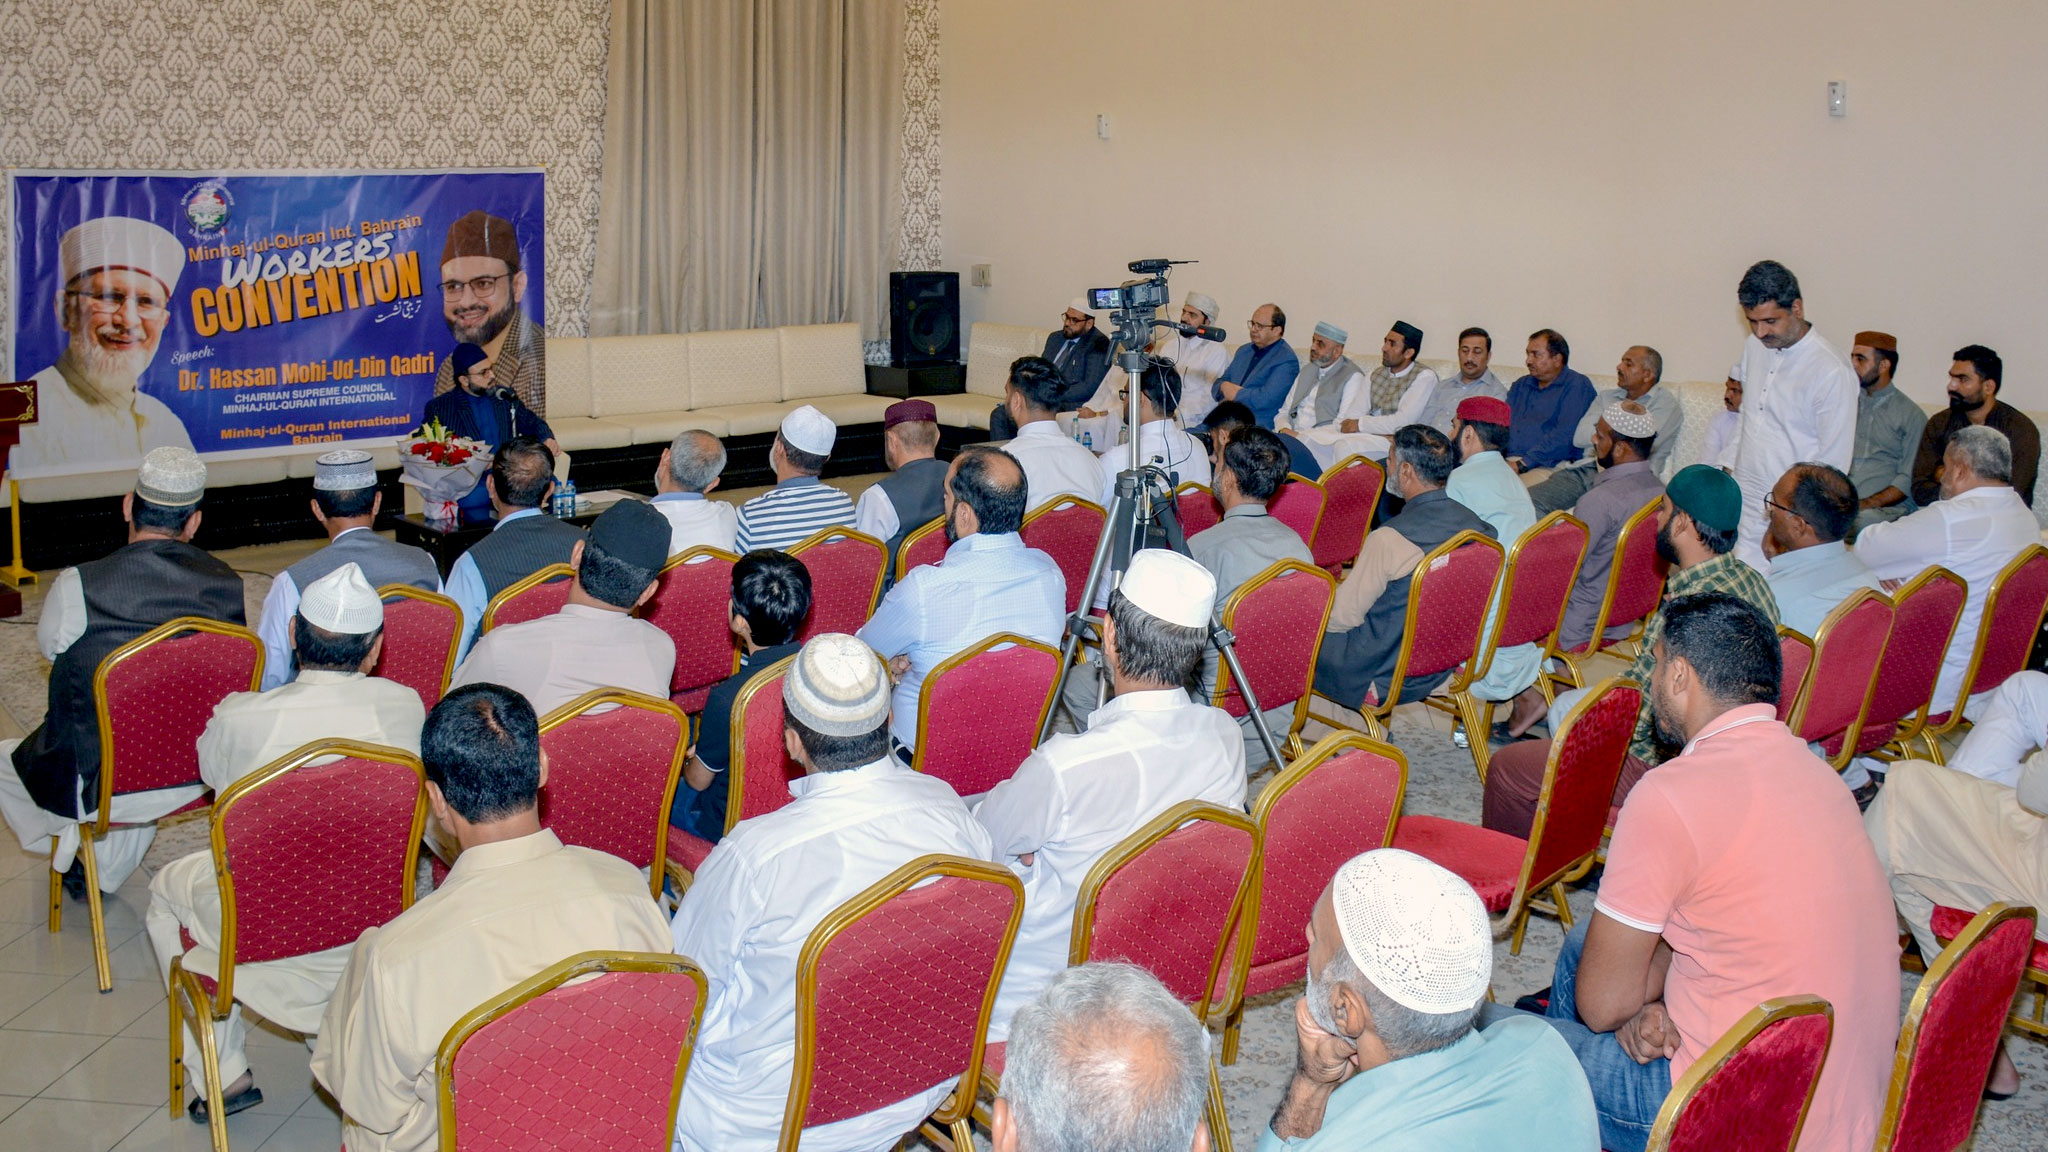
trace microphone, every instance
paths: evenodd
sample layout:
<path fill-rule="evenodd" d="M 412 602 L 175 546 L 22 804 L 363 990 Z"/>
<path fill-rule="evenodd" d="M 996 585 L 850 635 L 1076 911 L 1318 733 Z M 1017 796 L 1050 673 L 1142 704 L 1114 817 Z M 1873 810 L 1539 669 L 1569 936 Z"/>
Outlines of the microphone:
<path fill-rule="evenodd" d="M 510 387 L 503 385 L 495 385 L 488 392 L 489 397 L 502 402 L 514 404 L 519 403 L 517 395 Z M 1221 339 L 1220 335 L 1214 339 Z"/>
<path fill-rule="evenodd" d="M 1183 336 L 1190 336 L 1213 342 L 1223 342 L 1226 338 L 1226 332 L 1219 327 L 1191 325 L 1174 322 L 1164 322 Z"/>

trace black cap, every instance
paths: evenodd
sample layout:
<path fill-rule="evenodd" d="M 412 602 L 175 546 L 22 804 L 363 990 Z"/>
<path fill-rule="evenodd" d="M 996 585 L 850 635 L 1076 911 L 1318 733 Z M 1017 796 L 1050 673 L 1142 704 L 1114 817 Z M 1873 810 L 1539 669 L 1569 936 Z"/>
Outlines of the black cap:
<path fill-rule="evenodd" d="M 589 541 L 613 557 L 640 568 L 659 570 L 667 562 L 671 535 L 671 522 L 649 503 L 625 497 L 607 509 L 594 520 L 587 531 Z"/>

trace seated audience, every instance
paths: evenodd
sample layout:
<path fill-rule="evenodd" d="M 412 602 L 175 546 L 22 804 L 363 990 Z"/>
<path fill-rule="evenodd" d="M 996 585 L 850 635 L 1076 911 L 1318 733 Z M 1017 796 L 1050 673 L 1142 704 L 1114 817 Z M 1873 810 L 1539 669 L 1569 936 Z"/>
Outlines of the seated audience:
<path fill-rule="evenodd" d="M 455 436 L 478 440 L 492 451 L 516 438 L 530 438 L 545 444 L 550 452 L 558 455 L 562 450 L 547 422 L 515 394 L 496 393 L 496 361 L 491 352 L 476 343 L 459 343 L 446 360 L 455 385 L 429 399 L 420 418 L 423 425 L 436 421 Z M 482 517 L 493 511 L 488 489 L 480 484 L 457 501 L 467 517 Z"/>
<path fill-rule="evenodd" d="M 763 1152 L 776 1148 L 790 1086 L 796 1036 L 796 971 L 806 939 L 825 916 L 901 866 L 932 852 L 988 860 L 989 839 L 948 784 L 913 771 L 889 753 L 889 675 L 873 651 L 854 637 L 827 633 L 805 643 L 783 684 L 784 745 L 806 774 L 791 785 L 792 802 L 775 812 L 739 824 L 705 859 L 671 924 L 674 949 L 699 964 L 709 983 L 709 997 L 676 1114 L 675 1147 L 683 1152 Z M 807 1148 L 856 1150 L 891 1146 L 943 1102 L 955 1085 L 952 1079 L 864 1114 L 804 1131 Z"/>
<path fill-rule="evenodd" d="M 354 562 L 348 562 L 308 584 L 295 606 L 289 653 L 297 656 L 298 678 L 272 691 L 233 693 L 218 705 L 197 744 L 202 779 L 218 795 L 239 779 L 315 740 L 337 738 L 394 747 L 417 756 L 425 713 L 420 697 L 410 688 L 370 675 L 381 651 L 384 605 Z M 236 1003 L 227 1018 L 214 1026 L 224 1114 L 232 1115 L 262 1102 L 247 1059 L 240 1003 L 247 1003 L 271 1023 L 302 1033 L 315 1033 L 353 945 L 343 945 L 318 953 L 235 966 Z M 182 955 L 184 970 L 217 979 L 222 917 L 212 851 L 202 848 L 166 865 L 152 878 L 146 924 L 160 969 L 168 983 L 170 962 Z M 208 1118 L 201 1045 L 189 1038 L 182 1054 L 193 1096 L 187 1111 L 201 1123 Z M 180 938 L 181 927 L 195 941 L 189 951 Z"/>
<path fill-rule="evenodd" d="M 1442 434 L 1424 425 L 1411 425 L 1396 432 L 1389 458 L 1389 487 L 1406 501 L 1400 512 L 1369 533 L 1356 562 L 1337 589 L 1314 677 L 1314 691 L 1353 709 L 1387 694 L 1403 638 L 1412 573 L 1426 554 L 1465 530 L 1492 536 L 1495 530 L 1471 510 L 1451 499 L 1443 489 L 1456 463 L 1452 446 Z M 1448 679 L 1448 673 L 1405 680 L 1403 701 L 1418 700 Z"/>
<path fill-rule="evenodd" d="M 999 632 L 1013 632 L 1049 645 L 1058 645 L 1064 626 L 1066 596 L 1064 576 L 1056 562 L 1044 552 L 1026 547 L 1018 534 L 1026 505 L 1026 481 L 1019 463 L 999 449 L 978 446 L 963 450 L 949 467 L 942 499 L 948 549 L 941 562 L 913 569 L 889 593 L 857 634 L 887 661 L 895 682 L 892 733 L 904 747 L 915 747 L 919 724 L 919 697 L 926 676 L 943 660 Z"/>
<path fill-rule="evenodd" d="M 200 524 L 207 466 L 189 448 L 159 447 L 144 456 L 133 491 L 122 498 L 122 515 L 128 526 L 126 543 L 103 558 L 61 571 L 48 586 L 36 631 L 38 649 L 50 663 L 45 718 L 26 738 L 0 741 L 0 749 L 11 756 L 13 771 L 0 771 L 0 812 L 25 851 L 47 859 L 73 899 L 87 900 L 85 865 L 77 857 L 79 823 L 97 815 L 100 790 L 100 732 L 92 685 L 100 662 L 114 650 L 174 618 L 193 616 L 239 625 L 245 620 L 243 579 L 225 563 L 189 543 Z M 126 826 L 112 828 L 94 849 L 99 890 L 114 893 L 140 863 L 155 835 L 155 820 L 178 810 L 204 792 L 195 785 L 116 795 L 109 818 Z"/>
<path fill-rule="evenodd" d="M 537 799 L 547 776 L 535 712 L 518 694 L 496 684 L 476 684 L 453 689 L 430 712 L 420 741 L 429 803 L 435 819 L 462 847 L 447 878 L 387 925 L 368 930 L 357 940 L 318 1030 L 310 1071 L 343 1112 L 342 1143 L 354 1152 L 429 1152 L 441 1144 L 436 1058 L 449 1028 L 479 1004 L 571 955 L 593 950 L 670 952 L 668 926 L 641 873 L 616 857 L 587 848 L 566 846 L 540 823 Z"/>
<path fill-rule="evenodd" d="M 1223 342 L 1207 340 L 1198 336 L 1182 335 L 1174 329 L 1157 328 L 1151 354 L 1174 364 L 1182 376 L 1184 384 L 1182 403 L 1178 415 L 1182 427 L 1193 428 L 1202 426 L 1216 403 L 1212 387 L 1230 363 L 1232 354 Z M 1195 326 L 1221 326 L 1220 308 L 1213 298 L 1201 293 L 1190 291 L 1178 316 L 1181 324 Z"/>
<path fill-rule="evenodd" d="M 1569 346 L 1564 337 L 1549 328 L 1532 333 L 1524 356 L 1528 374 L 1511 384 L 1508 397 L 1513 415 L 1507 460 L 1526 476 L 1525 483 L 1535 484 L 1547 476 L 1548 471 L 1578 455 L 1573 436 L 1584 413 L 1593 406 L 1596 392 L 1588 377 L 1568 367 Z"/>
<path fill-rule="evenodd" d="M 1891 584 L 1913 578 L 1930 565 L 1940 565 L 1962 577 L 1968 585 L 1965 605 L 1943 661 L 1929 715 L 1941 716 L 1960 703 L 1957 698 L 1979 635 L 1986 598 L 1996 577 L 2023 549 L 2040 541 L 2039 524 L 2011 483 L 2014 469 L 2009 441 L 1997 428 L 1972 425 L 1949 434 L 1938 494 L 1918 510 L 1893 522 L 1870 525 L 1859 534 L 1855 551 L 1879 579 Z"/>
<path fill-rule="evenodd" d="M 1779 617 L 1775 599 L 1764 577 L 1733 554 L 1741 506 L 1740 490 L 1730 475 L 1704 465 L 1690 465 L 1675 475 L 1664 497 L 1657 543 L 1658 553 L 1670 567 L 1664 590 L 1664 604 L 1648 620 L 1637 654 L 1622 675 L 1639 686 L 1650 684 L 1656 642 L 1663 632 L 1669 605 L 1683 597 L 1702 592 L 1726 593 L 1754 607 L 1776 629 Z M 1526 838 L 1532 823 L 1551 741 L 1545 738 L 1511 744 L 1495 752 L 1484 788 L 1484 826 Z M 1659 743 L 1662 734 L 1652 721 L 1651 699 L 1644 694 L 1628 756 L 1612 798 L 1618 806 L 1647 771 L 1671 752 Z M 1555 721 L 1567 716 L 1588 689 L 1574 689 L 1559 693 L 1547 714 Z"/>
<path fill-rule="evenodd" d="M 497 518 L 491 533 L 464 552 L 451 567 L 445 590 L 462 611 L 462 632 L 457 658 L 467 651 L 476 638 L 490 601 L 507 588 L 549 565 L 568 562 L 576 545 L 585 538 L 582 530 L 543 511 L 554 489 L 554 453 L 537 440 L 520 436 L 500 446 L 483 481 Z"/>
<path fill-rule="evenodd" d="M 1560 632 L 1560 645 L 1568 650 L 1583 646 L 1590 639 L 1610 577 L 1622 528 L 1643 506 L 1664 496 L 1664 484 L 1649 461 L 1660 435 L 1654 417 L 1642 405 L 1627 401 L 1608 405 L 1596 421 L 1594 436 L 1595 462 L 1598 469 L 1587 492 L 1572 506 L 1572 514 L 1589 526 L 1588 549 L 1567 602 Z M 1618 639 L 1630 631 L 1631 623 L 1611 625 L 1607 638 Z"/>
<path fill-rule="evenodd" d="M 1270 429 L 1283 402 L 1298 373 L 1298 356 L 1284 338 L 1286 319 L 1284 312 L 1275 304 L 1264 304 L 1255 310 L 1248 324 L 1249 340 L 1239 348 L 1212 388 L 1212 397 L 1218 401 L 1238 401 L 1250 409 L 1259 425 Z"/>
<path fill-rule="evenodd" d="M 1662 356 L 1655 349 L 1640 345 L 1627 348 L 1616 367 L 1618 385 L 1598 389 L 1594 400 L 1579 421 L 1573 435 L 1573 445 L 1583 451 L 1579 458 L 1560 465 L 1549 477 L 1531 487 L 1530 493 L 1538 516 L 1573 507 L 1590 488 L 1598 473 L 1594 441 L 1597 422 L 1610 405 L 1630 400 L 1647 409 L 1658 432 L 1649 459 L 1652 469 L 1661 475 L 1682 434 L 1684 415 L 1682 403 L 1672 391 L 1661 387 Z"/>
<path fill-rule="evenodd" d="M 1728 457 L 1728 449 L 1732 447 L 1735 430 L 1739 424 L 1743 393 L 1743 387 L 1740 378 L 1732 373 L 1724 380 L 1723 410 L 1716 413 L 1708 428 L 1700 462 L 1723 468 L 1732 467 L 1732 457 Z M 1738 363 L 1734 371 L 1741 370 Z"/>
<path fill-rule="evenodd" d="M 993 1152 L 1078 1152 L 1085 1149 L 1118 1149 L 1166 1152 L 1207 1152 L 1213 1146 L 1206 1122 L 1210 1062 L 1208 1034 L 1201 1023 L 1151 973 L 1123 963 L 1090 963 L 1063 970 L 1038 998 L 1019 1008 L 1010 1029 L 1000 1089 L 991 1109 L 990 1135 Z"/>
<path fill-rule="evenodd" d="M 1787 472 L 1770 493 L 1764 551 L 1773 562 L 1766 579 L 1778 607 L 1780 623 L 1814 639 L 1826 617 L 1859 589 L 1881 590 L 1881 584 L 1863 559 L 1843 541 L 1857 519 L 1857 491 L 1846 474 L 1823 463 L 1800 463 Z"/>
<path fill-rule="evenodd" d="M 1111 342 L 1107 334 L 1097 328 L 1097 315 L 1082 296 L 1070 301 L 1062 316 L 1060 329 L 1048 335 L 1041 358 L 1053 366 L 1058 382 L 1052 394 L 1051 411 L 1057 413 L 1078 411 L 1097 390 L 1111 366 Z M 1000 441 L 1016 437 L 1020 425 L 1009 408 L 1006 396 L 1005 402 L 996 406 L 990 415 L 990 439 Z"/>
<path fill-rule="evenodd" d="M 1290 1081 L 1259 1145 L 1264 1152 L 1292 1149 L 1518 1149 L 1527 1152 L 1587 1152 L 1597 1147 L 1594 1099 L 1568 1045 L 1534 1020 L 1507 1019 L 1479 1031 L 1473 1025 L 1488 997 L 1493 964 L 1492 933 L 1486 910 L 1469 884 L 1443 867 L 1402 849 L 1378 849 L 1343 864 L 1315 904 L 1309 925 L 1308 983 L 1294 1013 L 1299 1055 Z"/>
<path fill-rule="evenodd" d="M 1506 401 L 1483 395 L 1465 402 L 1458 410 L 1451 438 L 1459 463 L 1446 482 L 1445 494 L 1486 521 L 1504 550 L 1510 549 L 1538 520 L 1529 490 L 1502 457 L 1508 437 L 1511 414 Z M 1542 660 L 1541 645 L 1530 643 L 1493 651 L 1487 673 L 1470 689 L 1478 699 L 1494 702 L 1512 699 L 1535 684 Z M 1497 603 L 1488 617 L 1483 635 L 1490 635 L 1501 605 Z M 1467 739 L 1487 739 L 1488 733 L 1471 733 Z"/>
<path fill-rule="evenodd" d="M 576 571 L 564 606 L 552 616 L 499 627 L 480 638 L 452 677 L 451 687 L 477 683 L 498 683 L 522 694 L 540 716 L 597 689 L 622 689 L 666 699 L 675 665 L 675 641 L 657 626 L 631 614 L 658 589 L 656 578 L 669 553 L 670 522 L 650 504 L 628 499 L 615 503 L 594 520 L 585 539 L 576 541 L 568 561 Z"/>
<path fill-rule="evenodd" d="M 1508 388 L 1500 382 L 1490 368 L 1491 336 L 1484 328 L 1468 327 L 1459 334 L 1457 349 L 1458 374 L 1440 379 L 1431 394 L 1429 404 L 1417 422 L 1427 424 L 1448 436 L 1452 434 L 1456 411 L 1465 400 L 1482 396 L 1506 401 Z"/>
<path fill-rule="evenodd" d="M 1294 459 L 1294 470 L 1313 479 L 1329 464 L 1331 445 L 1348 424 L 1353 432 L 1366 403 L 1366 374 L 1344 353 L 1349 333 L 1328 321 L 1319 321 L 1313 329 L 1307 360 L 1276 415 L 1272 429 L 1281 434 Z"/>
<path fill-rule="evenodd" d="M 1294 434 L 1289 443 L 1296 457 L 1296 471 L 1313 479 L 1342 456 L 1356 453 L 1383 460 L 1389 445 L 1389 436 L 1407 424 L 1421 422 L 1438 381 L 1434 371 L 1416 363 L 1423 332 L 1405 321 L 1398 321 L 1383 339 L 1381 363 L 1364 379 L 1353 364 L 1348 378 L 1339 382 L 1336 363 L 1350 364 L 1342 355 L 1344 332 L 1328 324 L 1317 325 L 1318 337 L 1327 337 L 1320 347 L 1312 342 L 1310 364 L 1275 424 L 1290 423 Z M 1313 367 L 1321 383 L 1307 379 Z"/>
<path fill-rule="evenodd" d="M 695 742 L 684 762 L 683 785 L 676 790 L 670 824 L 714 844 L 723 838 L 728 816 L 733 711 L 741 691 L 763 671 L 799 651 L 798 635 L 812 604 L 810 576 L 802 562 L 786 553 L 761 549 L 744 556 L 733 566 L 730 629 L 741 650 L 738 670 L 708 691 Z"/>
<path fill-rule="evenodd" d="M 1207 486 L 1212 479 L 1208 456 L 1200 441 L 1175 425 L 1173 417 L 1179 406 L 1182 382 L 1177 370 L 1172 365 L 1152 360 L 1141 374 L 1138 384 L 1139 427 L 1137 431 L 1140 464 L 1163 469 L 1171 478 L 1171 488 L 1187 482 Z M 1106 508 L 1112 503 L 1117 475 L 1131 467 L 1131 451 L 1127 443 L 1108 447 L 1100 455 L 1097 501 Z M 1122 398 L 1125 405 L 1134 402 L 1127 387 Z"/>
<path fill-rule="evenodd" d="M 1100 498 L 1100 462 L 1094 453 L 1063 432 L 1056 418 L 1061 378 L 1050 362 L 1039 357 L 1022 357 L 1011 363 L 1004 404 L 1019 428 L 1004 448 L 1026 473 L 1028 506 L 1035 508 L 1067 495 L 1094 502 Z"/>
<path fill-rule="evenodd" d="M 266 691 L 288 682 L 293 676 L 291 639 L 297 605 L 304 590 L 317 580 L 346 564 L 355 564 L 372 587 L 404 585 L 438 593 L 443 586 L 434 559 L 423 550 L 398 543 L 376 533 L 373 526 L 382 503 L 370 452 L 342 448 L 316 458 L 311 505 L 313 514 L 326 533 L 330 543 L 284 569 L 273 580 L 262 606 L 257 632 L 264 642 L 266 655 L 262 686 Z"/>
<path fill-rule="evenodd" d="M 655 473 L 656 494 L 650 503 L 671 523 L 670 557 L 696 547 L 714 547 L 728 552 L 734 550 L 737 532 L 737 509 L 728 502 L 707 498 L 718 485 L 728 457 L 721 440 L 705 430 L 693 429 L 679 433 L 663 452 Z"/>
<path fill-rule="evenodd" d="M 1947 447 L 1955 433 L 1966 427 L 1989 427 L 2002 433 L 2008 441 L 2011 460 L 2010 482 L 2024 503 L 2031 507 L 2040 454 L 2039 431 L 2029 417 L 2002 400 L 2003 363 L 1996 351 L 1974 343 L 1956 351 L 1948 376 L 1948 410 L 1927 418 L 1912 466 L 1912 500 L 1920 508 L 1946 497 L 1941 492 Z"/>
<path fill-rule="evenodd" d="M 1889 333 L 1866 331 L 1855 334 L 1850 359 L 1861 385 L 1853 456 L 1849 476 L 1859 498 L 1859 511 L 1850 539 L 1867 524 L 1892 520 L 1913 511 L 1911 466 L 1928 420 L 1927 414 L 1893 384 L 1898 358 L 1895 339 Z"/>
<path fill-rule="evenodd" d="M 987 830 L 996 854 L 1023 878 L 1027 901 L 990 1026 L 990 1041 L 1001 1041 L 1017 1008 L 1038 996 L 1052 977 L 1067 964 L 1075 905 L 1083 880 L 1099 858 L 1148 821 L 1183 800 L 1201 800 L 1241 810 L 1247 792 L 1244 759 L 1236 722 L 1225 712 L 1193 700 L 1187 690 L 1198 674 L 1215 600 L 1215 578 L 1185 555 L 1148 548 L 1134 556 L 1119 588 L 1111 593 L 1102 645 L 1116 697 L 1092 713 L 1087 732 L 1055 735 L 1037 747 L 1012 776 L 987 793 L 973 812 Z"/>
<path fill-rule="evenodd" d="M 884 413 L 883 458 L 891 473 L 864 491 L 856 504 L 855 529 L 883 541 L 889 550 L 884 582 L 892 584 L 895 564 L 903 538 L 942 514 L 942 496 L 949 465 L 935 457 L 939 436 L 936 408 L 928 400 L 908 399 L 891 404 Z"/>
<path fill-rule="evenodd" d="M 1767 999 L 1798 994 L 1818 995 L 1833 1005 L 1833 1038 L 1801 1135 L 1802 1148 L 1864 1149 L 1875 1143 L 1900 1022 L 1896 924 L 1883 875 L 1853 801 L 1832 770 L 1774 717 L 1781 659 L 1769 616 L 1737 597 L 1712 592 L 1681 597 L 1666 606 L 1649 693 L 1658 730 L 1686 751 L 1647 776 L 1626 800 L 1615 827 L 1595 908 L 1570 934 L 1558 958 L 1545 1013 L 1585 1066 L 1600 1116 L 1600 1146 L 1613 1152 L 1640 1152 L 1673 1081 L 1751 1009 Z M 1490 1007 L 1489 1021 L 1512 1011 Z"/>
<path fill-rule="evenodd" d="M 820 477 L 836 442 L 836 424 L 812 405 L 805 404 L 784 416 L 770 450 L 770 464 L 777 481 L 771 490 L 746 501 L 739 509 L 735 548 L 742 553 L 764 549 L 787 549 L 825 528 L 851 526 L 856 518 L 854 503 L 842 490 L 822 483 Z"/>

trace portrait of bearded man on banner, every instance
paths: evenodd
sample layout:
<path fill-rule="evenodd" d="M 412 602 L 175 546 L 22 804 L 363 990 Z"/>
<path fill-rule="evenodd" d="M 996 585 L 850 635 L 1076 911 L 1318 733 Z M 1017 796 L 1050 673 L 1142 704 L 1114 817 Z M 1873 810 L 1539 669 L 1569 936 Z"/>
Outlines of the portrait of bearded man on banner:
<path fill-rule="evenodd" d="M 528 279 L 521 266 L 518 235 L 510 221 L 473 209 L 450 225 L 442 254 L 440 283 L 444 316 L 455 345 L 474 344 L 483 348 L 491 360 L 492 386 L 508 386 L 536 414 L 545 414 L 545 334 L 542 326 L 529 320 L 522 307 Z M 442 357 L 433 389 L 437 397 L 456 385 L 449 356 Z"/>
<path fill-rule="evenodd" d="M 22 429 L 20 443 L 12 450 L 11 465 L 19 475 L 49 470 L 124 470 L 136 468 L 145 454 L 158 447 L 194 447 L 180 418 L 163 402 L 138 390 L 143 375 L 153 362 L 169 319 L 172 293 L 187 261 L 184 249 L 170 232 L 144 219 L 110 215 L 83 222 L 65 233 L 58 244 L 62 282 L 54 301 L 56 318 L 68 340 L 55 363 L 35 373 L 39 421 Z"/>

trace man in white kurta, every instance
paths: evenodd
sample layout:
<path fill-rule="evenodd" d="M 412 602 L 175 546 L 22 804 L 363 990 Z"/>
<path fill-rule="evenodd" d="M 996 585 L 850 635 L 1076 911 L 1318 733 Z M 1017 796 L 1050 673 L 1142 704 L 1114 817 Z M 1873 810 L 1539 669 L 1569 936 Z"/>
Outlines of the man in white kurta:
<path fill-rule="evenodd" d="M 332 737 L 394 747 L 417 756 L 425 711 L 418 694 L 405 686 L 369 675 L 381 650 L 384 606 L 353 562 L 310 584 L 298 603 L 294 643 L 303 665 L 297 680 L 270 691 L 235 693 L 220 702 L 197 744 L 201 776 L 217 796 L 245 776 L 311 742 Z M 296 1032 L 315 1033 L 352 946 L 344 945 L 326 951 L 235 967 L 236 1007 L 214 1028 L 223 1098 L 229 1114 L 261 1102 L 246 1058 L 243 1002 L 273 1023 Z M 172 959 L 182 955 L 184 969 L 215 979 L 220 967 L 221 900 L 211 850 L 201 850 L 172 861 L 153 877 L 145 925 L 166 981 Z M 199 1045 L 188 1038 L 183 1057 L 196 1104 L 203 1110 L 205 1090 Z M 181 926 L 196 942 L 188 952 L 180 939 Z"/>
<path fill-rule="evenodd" d="M 1182 426 L 1193 428 L 1204 423 L 1217 402 L 1213 394 L 1213 385 L 1230 364 L 1231 352 L 1223 342 L 1206 340 L 1198 336 L 1188 336 L 1171 329 L 1154 329 L 1158 337 L 1151 354 L 1173 362 L 1182 377 L 1184 388 L 1179 414 Z M 1219 324 L 1220 308 L 1213 298 L 1199 292 L 1189 292 L 1179 315 L 1181 325 L 1214 326 Z"/>
<path fill-rule="evenodd" d="M 1797 462 L 1822 462 L 1847 472 L 1852 463 L 1860 386 L 1852 366 L 1806 321 L 1798 281 L 1788 269 L 1773 260 L 1751 266 L 1737 292 L 1751 331 L 1742 351 L 1738 376 L 1744 387 L 1744 399 L 1731 444 L 1722 452 L 1744 495 L 1735 554 L 1760 571 L 1769 571 L 1762 547 L 1767 520 L 1765 499 L 1780 477 Z"/>
<path fill-rule="evenodd" d="M 1116 697 L 1091 714 L 1085 733 L 1053 736 L 975 807 L 975 817 L 987 830 L 995 851 L 1025 881 L 1025 909 L 990 1023 L 990 1041 L 1003 1040 L 1017 1007 L 1033 999 L 1068 961 L 1073 916 L 1082 883 L 1097 860 L 1154 817 L 1183 801 L 1196 799 L 1241 810 L 1246 792 L 1244 749 L 1236 722 L 1225 711 L 1193 701 L 1184 688 L 1199 668 L 1215 598 L 1215 578 L 1192 559 L 1168 551 L 1150 548 L 1135 556 L 1119 590 L 1112 594 L 1103 646 Z M 1126 668 L 1158 669 L 1171 674 L 1152 679 L 1125 672 Z"/>
<path fill-rule="evenodd" d="M 1066 495 L 1094 502 L 1100 498 L 1100 462 L 1096 455 L 1063 429 L 1056 417 L 1055 406 L 1061 385 L 1060 377 L 1049 361 L 1036 356 L 1019 358 L 1011 367 L 1005 394 L 1005 407 L 1018 427 L 1017 435 L 1002 447 L 1022 466 L 1026 479 L 1028 507 L 1035 509 Z"/>
<path fill-rule="evenodd" d="M 1173 415 L 1178 405 L 1181 381 L 1175 368 L 1155 364 L 1142 373 L 1138 397 L 1124 400 L 1139 403 L 1139 464 L 1164 469 L 1172 478 L 1172 486 L 1193 482 L 1207 487 L 1212 477 L 1211 462 L 1202 443 L 1174 423 Z M 1114 494 L 1116 475 L 1131 467 L 1131 451 L 1128 443 L 1107 448 L 1099 456 L 1099 487 L 1096 500 L 1107 508 Z"/>
<path fill-rule="evenodd" d="M 717 487 L 728 456 L 719 438 L 699 428 L 680 432 L 662 454 L 655 473 L 656 494 L 650 503 L 671 523 L 669 552 L 672 557 L 693 547 L 710 546 L 730 552 L 734 549 L 737 531 L 737 508 L 727 501 L 710 499 L 708 494 Z"/>
<path fill-rule="evenodd" d="M 1423 423 L 1439 380 L 1434 371 L 1418 362 L 1423 331 L 1405 321 L 1397 321 L 1383 339 L 1381 362 L 1365 379 L 1349 381 L 1334 421 L 1318 428 L 1297 424 L 1294 432 L 1324 469 L 1347 455 L 1357 454 L 1384 460 L 1395 432 L 1408 424 Z M 1289 407 L 1283 407 L 1281 418 L 1288 418 Z"/>
<path fill-rule="evenodd" d="M 785 745 L 807 774 L 789 787 L 794 798 L 783 809 L 737 824 L 700 867 L 672 922 L 673 945 L 703 968 L 709 993 L 676 1115 L 675 1147 L 682 1152 L 766 1152 L 775 1148 L 794 1071 L 797 967 L 806 939 L 828 913 L 911 860 L 932 853 L 988 860 L 989 839 L 947 783 L 913 771 L 889 753 L 890 683 L 880 659 L 860 641 L 842 634 L 824 634 L 806 643 L 784 681 Z M 892 1146 L 942 1102 L 955 1085 L 951 1080 L 864 1114 L 805 1130 L 801 1145 L 809 1152 L 858 1152 Z"/>
<path fill-rule="evenodd" d="M 1512 412 L 1505 400 L 1480 395 L 1462 402 L 1457 411 L 1453 440 L 1461 460 L 1446 482 L 1446 494 L 1489 523 L 1503 549 L 1510 549 L 1537 521 L 1530 490 L 1504 458 Z M 1541 645 L 1530 643 L 1493 651 L 1487 673 L 1471 687 L 1476 698 L 1495 702 L 1512 699 L 1535 683 L 1542 657 Z M 1502 604 L 1494 604 L 1484 625 L 1490 637 Z M 1488 733 L 1471 733 L 1467 739 L 1487 739 Z"/>

